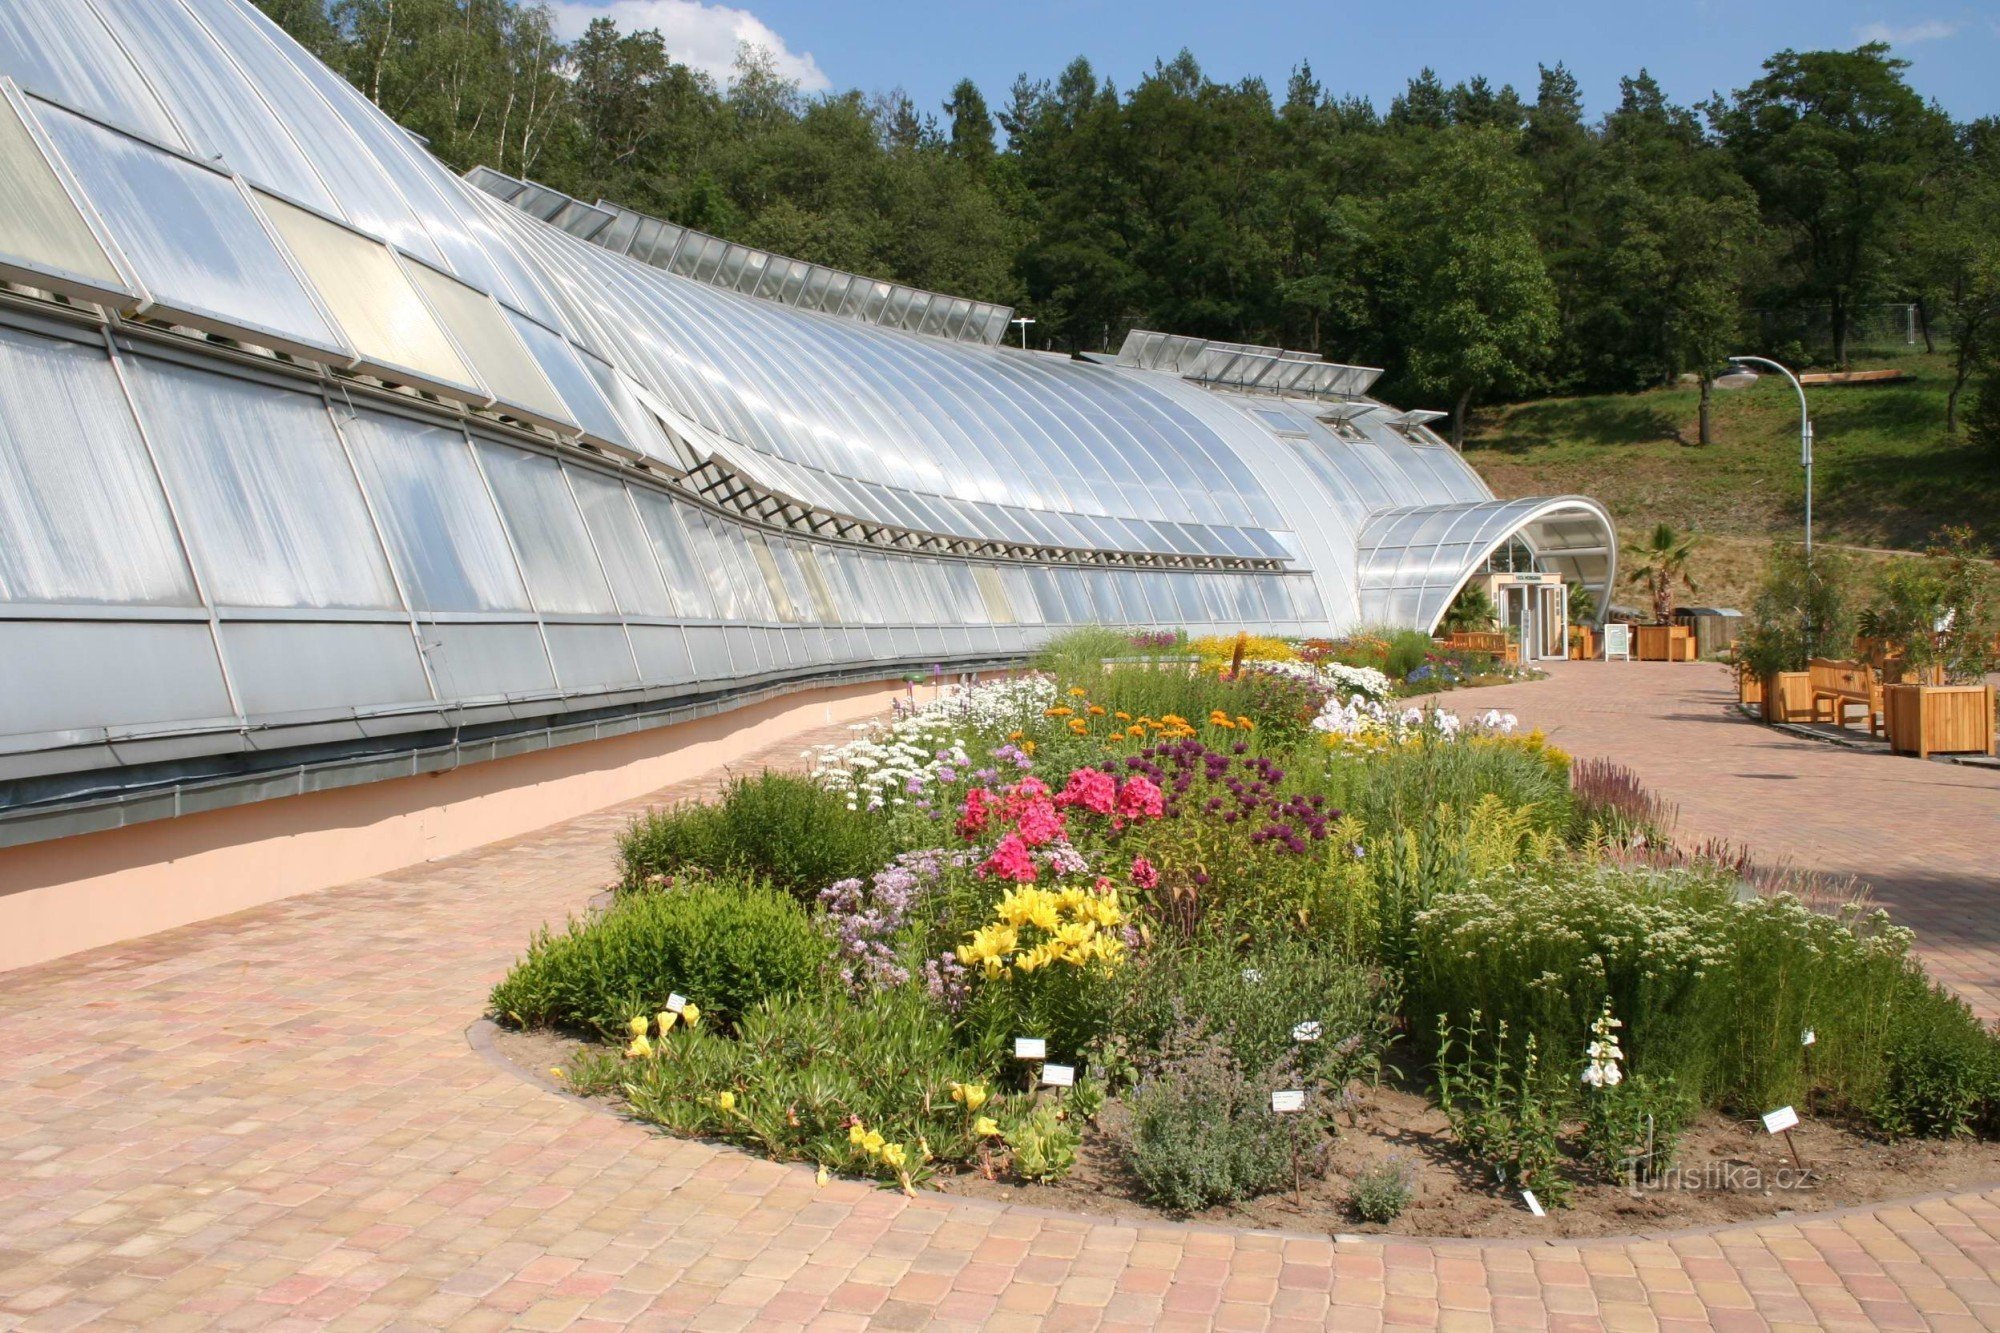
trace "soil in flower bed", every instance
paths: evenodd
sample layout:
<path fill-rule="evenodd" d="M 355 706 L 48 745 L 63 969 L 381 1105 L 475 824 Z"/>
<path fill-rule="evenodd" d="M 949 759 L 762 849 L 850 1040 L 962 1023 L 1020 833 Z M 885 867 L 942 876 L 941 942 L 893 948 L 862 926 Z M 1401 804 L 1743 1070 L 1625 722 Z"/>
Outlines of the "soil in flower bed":
<path fill-rule="evenodd" d="M 1735 1121 L 1709 1112 L 1700 1116 L 1681 1141 L 1677 1173 L 1662 1185 L 1641 1188 L 1579 1183 L 1568 1206 L 1534 1218 L 1517 1193 L 1504 1193 L 1452 1143 L 1444 1115 L 1418 1093 L 1387 1085 L 1363 1092 L 1351 1124 L 1344 1112 L 1322 1174 L 1305 1178 L 1300 1193 L 1280 1192 L 1182 1219 L 1208 1224 L 1346 1234 L 1380 1233 L 1432 1237 L 1588 1237 L 1657 1232 L 1800 1215 L 1938 1192 L 1976 1189 L 2000 1182 L 2000 1143 L 1979 1141 L 1887 1140 L 1858 1122 L 1807 1116 L 1791 1136 L 1805 1171 L 1796 1168 L 1783 1138 L 1770 1136 L 1758 1120 Z M 1060 1182 L 1042 1185 L 984 1178 L 974 1171 L 940 1174 L 927 1185 L 936 1192 L 1130 1220 L 1161 1220 L 1165 1215 L 1148 1205 L 1112 1138 L 1120 1107 L 1110 1103 L 1098 1128 L 1086 1132 L 1073 1171 Z M 1355 1173 L 1395 1153 L 1415 1167 L 1415 1195 L 1402 1215 L 1387 1225 L 1362 1223 L 1346 1207 Z M 502 1029 L 494 1040 L 499 1053 L 546 1084 L 552 1067 L 564 1066 L 583 1043 L 556 1033 Z"/>

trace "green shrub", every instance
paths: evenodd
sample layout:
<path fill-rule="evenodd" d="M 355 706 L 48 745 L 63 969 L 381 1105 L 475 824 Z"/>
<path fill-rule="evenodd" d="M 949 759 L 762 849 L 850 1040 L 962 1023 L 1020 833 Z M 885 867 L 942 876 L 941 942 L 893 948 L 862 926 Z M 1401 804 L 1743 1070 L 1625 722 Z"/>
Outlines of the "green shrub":
<path fill-rule="evenodd" d="M 1909 932 L 1889 925 L 1884 914 L 1815 914 L 1789 894 L 1738 901 L 1739 881 L 1717 867 L 1665 871 L 1616 867 L 1577 858 L 1480 878 L 1466 889 L 1441 895 L 1415 917 L 1407 972 L 1410 1012 L 1448 1015 L 1452 1027 L 1469 1026 L 1476 1013 L 1538 1039 L 1545 1064 L 1580 1071 L 1591 1025 L 1606 998 L 1624 1026 L 1623 1040 L 1631 1071 L 1672 1083 L 1704 1104 L 1748 1114 L 1824 1098 L 1837 1105 L 1869 1107 L 1882 1089 L 1895 1023 L 1914 1007 Z M 1818 1037 L 1810 1047 L 1801 1040 L 1808 1029 Z"/>
<path fill-rule="evenodd" d="M 1054 1181 L 1066 1176 L 1073 1167 L 1081 1136 L 1074 1124 L 1054 1103 L 1041 1103 L 1006 1124 L 1003 1131 L 1005 1141 L 1012 1154 L 1012 1171 L 1022 1179 L 1039 1182 Z"/>
<path fill-rule="evenodd" d="M 1572 821 L 1568 766 L 1551 761 L 1546 750 L 1515 741 L 1425 741 L 1392 749 L 1374 758 L 1365 768 L 1348 807 L 1375 834 L 1419 827 L 1435 818 L 1440 807 L 1469 812 L 1490 794 L 1508 807 L 1529 811 L 1531 826 L 1538 830 L 1564 831 Z"/>
<path fill-rule="evenodd" d="M 1278 932 L 1254 949 L 1237 949 L 1230 929 L 1219 926 L 1187 944 L 1158 943 L 1127 975 L 1130 987 L 1119 1018 L 1120 1034 L 1134 1051 L 1156 1051 L 1167 1043 L 1177 1023 L 1194 1019 L 1228 1048 L 1246 1069 L 1268 1069 L 1291 1057 L 1298 1077 L 1337 1097 L 1353 1080 L 1374 1080 L 1395 1027 L 1396 996 L 1376 972 L 1294 936 Z"/>
<path fill-rule="evenodd" d="M 1064 685 L 1089 681 L 1103 675 L 1103 660 L 1144 655 L 1144 651 L 1134 647 L 1127 631 L 1095 625 L 1073 627 L 1046 644 L 1036 653 L 1032 664 L 1034 669 L 1048 673 Z"/>
<path fill-rule="evenodd" d="M 1564 1206 L 1573 1184 L 1562 1169 L 1561 1132 L 1574 1095 L 1574 1085 L 1561 1068 L 1546 1059 L 1535 1034 L 1512 1035 L 1504 1019 L 1487 1030 L 1478 1015 L 1462 1031 L 1440 1016 L 1434 1073 L 1438 1103 L 1447 1115 L 1454 1138 L 1473 1157 L 1491 1170 L 1496 1183 L 1509 1190 L 1530 1190 L 1548 1207 Z"/>
<path fill-rule="evenodd" d="M 1886 1133 L 1939 1138 L 1963 1137 L 1991 1127 L 1996 1107 L 2000 1105 L 2000 1045 L 1962 1000 L 1939 987 L 1928 987 L 1913 975 L 1890 1042 L 1883 1088 L 1870 1110 L 1877 1123 Z"/>
<path fill-rule="evenodd" d="M 670 1031 L 652 1056 L 627 1062 L 627 1097 L 634 1114 L 680 1135 L 718 1137 L 752 1144 L 775 1160 L 805 1159 L 866 1176 L 923 1179 L 938 1161 L 967 1161 L 988 1141 L 975 1132 L 980 1116 L 1009 1117 L 1009 1109 L 997 1094 L 976 1109 L 952 1097 L 953 1084 L 990 1090 L 996 1052 L 967 1049 L 920 987 L 904 986 L 878 992 L 862 1004 L 835 990 L 773 997 L 743 1013 L 733 1039 L 708 1031 Z M 903 1148 L 901 1167 L 880 1150 L 890 1144 Z M 858 1123 L 861 1136 L 880 1134 L 874 1153 L 853 1132 Z"/>
<path fill-rule="evenodd" d="M 1290 1179 L 1296 1155 L 1321 1148 L 1324 1141 L 1324 1099 L 1308 1095 L 1308 1110 L 1281 1115 L 1271 1111 L 1270 1090 L 1291 1084 L 1287 1069 L 1260 1071 L 1253 1080 L 1223 1042 L 1211 1038 L 1204 1023 L 1182 1024 L 1128 1096 L 1130 1122 L 1124 1146 L 1129 1163 L 1151 1202 L 1173 1213 L 1193 1213 L 1221 1203 L 1233 1203 L 1283 1187 Z"/>
<path fill-rule="evenodd" d="M 1431 637 L 1417 630 L 1404 629 L 1391 632 L 1386 638 L 1387 648 L 1384 671 L 1393 680 L 1401 681 L 1425 662 L 1429 654 L 1436 650 L 1437 645 Z"/>
<path fill-rule="evenodd" d="M 862 811 L 848 810 L 846 798 L 807 778 L 772 772 L 733 780 L 715 805 L 685 804 L 636 819 L 619 841 L 624 887 L 636 890 L 691 870 L 755 875 L 809 905 L 826 886 L 844 878 L 865 877 L 881 866 L 892 850 L 883 822 Z"/>
<path fill-rule="evenodd" d="M 1387 1158 L 1370 1164 L 1356 1173 L 1349 1196 L 1349 1207 L 1358 1220 L 1385 1225 L 1394 1220 L 1405 1210 L 1415 1194 L 1416 1173 L 1412 1164 L 1404 1157 L 1393 1154 Z"/>
<path fill-rule="evenodd" d="M 812 984 L 829 954 L 829 944 L 796 901 L 762 884 L 738 877 L 692 879 L 664 891 L 625 895 L 608 909 L 571 921 L 561 934 L 544 929 L 535 936 L 526 954 L 491 994 L 492 1011 L 523 1026 L 556 1025 L 592 1029 L 621 1041 L 629 1018 L 657 1012 L 676 991 L 726 1025 L 768 997 L 796 992 Z"/>

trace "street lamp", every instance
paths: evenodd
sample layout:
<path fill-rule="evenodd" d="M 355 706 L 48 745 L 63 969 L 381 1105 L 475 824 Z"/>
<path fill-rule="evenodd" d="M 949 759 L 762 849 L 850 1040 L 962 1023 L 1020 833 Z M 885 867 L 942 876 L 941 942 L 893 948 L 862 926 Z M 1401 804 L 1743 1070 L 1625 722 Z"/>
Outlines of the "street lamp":
<path fill-rule="evenodd" d="M 1802 384 L 1790 370 L 1778 362 L 1761 357 L 1736 355 L 1727 358 L 1732 368 L 1713 379 L 1712 386 L 1721 389 L 1734 389 L 1754 385 L 1761 377 L 1752 365 L 1767 366 L 1783 375 L 1793 386 L 1798 395 L 1801 412 L 1801 461 L 1805 476 L 1805 556 L 1810 567 L 1812 552 L 1813 430 Z"/>
<path fill-rule="evenodd" d="M 1020 327 L 1021 343 L 1022 350 L 1027 350 L 1027 326 L 1031 325 L 1037 321 L 1033 317 L 1017 316 L 1009 322 Z"/>

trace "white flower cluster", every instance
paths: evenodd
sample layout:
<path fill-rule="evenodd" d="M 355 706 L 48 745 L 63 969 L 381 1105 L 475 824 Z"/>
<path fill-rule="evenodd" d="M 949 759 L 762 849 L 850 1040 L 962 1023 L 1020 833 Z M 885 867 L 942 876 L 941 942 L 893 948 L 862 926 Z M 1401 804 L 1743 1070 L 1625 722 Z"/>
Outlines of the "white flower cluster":
<path fill-rule="evenodd" d="M 1381 702 L 1390 698 L 1393 687 L 1388 677 L 1378 669 L 1330 661 L 1314 664 L 1298 661 L 1253 661 L 1244 663 L 1245 668 L 1285 675 L 1312 683 L 1332 691 L 1336 697 L 1360 697 L 1370 701 Z"/>
<path fill-rule="evenodd" d="M 842 745 L 820 747 L 805 753 L 813 762 L 812 774 L 832 790 L 847 793 L 849 809 L 906 805 L 937 781 L 957 782 L 974 764 L 965 744 L 975 736 L 996 734 L 1037 721 L 1057 696 L 1054 683 L 1044 676 L 1026 676 L 965 686 L 948 685 L 939 696 L 886 725 L 873 722 L 857 724 L 854 729 L 866 734 Z"/>
<path fill-rule="evenodd" d="M 1385 703 L 1355 695 L 1343 703 L 1338 697 L 1329 699 L 1311 725 L 1314 729 L 1333 737 L 1368 745 L 1387 745 L 1428 736 L 1445 741 L 1475 734 L 1510 735 L 1519 727 L 1516 716 L 1491 709 L 1468 723 L 1447 709 L 1411 707 L 1399 711 Z"/>
<path fill-rule="evenodd" d="M 1621 1063 L 1624 1057 L 1615 1031 L 1624 1024 L 1613 1016 L 1609 999 L 1591 1029 L 1593 1039 L 1586 1048 L 1587 1064 L 1581 1076 L 1582 1083 L 1594 1088 L 1615 1087 L 1623 1081 Z"/>

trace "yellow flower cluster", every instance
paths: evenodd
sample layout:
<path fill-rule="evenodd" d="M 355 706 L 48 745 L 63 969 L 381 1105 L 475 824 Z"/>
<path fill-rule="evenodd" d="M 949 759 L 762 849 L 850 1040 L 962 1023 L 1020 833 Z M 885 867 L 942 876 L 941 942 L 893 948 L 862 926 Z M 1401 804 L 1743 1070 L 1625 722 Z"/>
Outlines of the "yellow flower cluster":
<path fill-rule="evenodd" d="M 629 1019 L 628 1030 L 632 1039 L 625 1051 L 626 1058 L 640 1058 L 653 1055 L 653 1047 L 647 1034 L 655 1022 L 660 1036 L 663 1040 L 679 1021 L 691 1030 L 697 1026 L 701 1012 L 697 1005 L 689 1002 L 680 1013 L 662 1010 L 652 1020 L 642 1014 Z"/>
<path fill-rule="evenodd" d="M 1122 961 L 1126 946 L 1113 930 L 1127 919 L 1115 893 L 1100 894 L 1073 886 L 1058 890 L 1029 885 L 1010 890 L 995 907 L 995 921 L 979 928 L 956 952 L 961 964 L 979 967 L 987 978 L 996 978 L 1010 971 L 1023 975 L 1057 964 L 1081 968 L 1099 961 L 1115 969 Z"/>
<path fill-rule="evenodd" d="M 848 1138 L 851 1145 L 859 1148 L 870 1157 L 877 1158 L 897 1172 L 902 1172 L 908 1159 L 908 1151 L 905 1145 L 886 1141 L 878 1131 L 868 1129 L 857 1119 L 849 1128 Z"/>
<path fill-rule="evenodd" d="M 1244 636 L 1243 661 L 1290 661 L 1299 658 L 1296 649 L 1285 641 L 1265 636 Z M 1234 658 L 1239 636 L 1206 636 L 1192 641 L 1188 648 L 1208 666 L 1226 666 Z"/>

